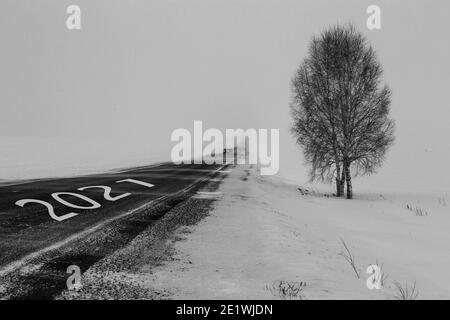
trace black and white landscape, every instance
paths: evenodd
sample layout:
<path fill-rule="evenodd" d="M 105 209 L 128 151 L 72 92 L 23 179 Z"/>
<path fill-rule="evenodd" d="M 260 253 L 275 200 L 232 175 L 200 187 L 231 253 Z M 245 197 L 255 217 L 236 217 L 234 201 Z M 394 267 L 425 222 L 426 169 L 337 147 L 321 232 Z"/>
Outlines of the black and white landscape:
<path fill-rule="evenodd" d="M 447 40 L 449 1 L 257 0 L 41 1 L 0 1 L 0 299 L 13 299 L 271 299 L 294 300 L 335 299 L 450 299 L 450 280 L 446 275 L 450 265 L 450 159 L 448 86 L 450 82 L 450 44 Z M 227 135 L 236 132 L 236 141 Z"/>

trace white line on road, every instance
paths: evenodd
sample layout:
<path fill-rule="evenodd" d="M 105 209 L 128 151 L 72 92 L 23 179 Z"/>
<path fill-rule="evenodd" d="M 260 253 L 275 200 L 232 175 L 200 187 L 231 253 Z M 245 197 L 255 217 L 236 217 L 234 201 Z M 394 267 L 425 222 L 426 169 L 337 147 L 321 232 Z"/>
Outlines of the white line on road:
<path fill-rule="evenodd" d="M 217 199 L 223 196 L 222 192 L 214 192 L 198 191 L 197 194 L 192 198 L 199 199 Z"/>

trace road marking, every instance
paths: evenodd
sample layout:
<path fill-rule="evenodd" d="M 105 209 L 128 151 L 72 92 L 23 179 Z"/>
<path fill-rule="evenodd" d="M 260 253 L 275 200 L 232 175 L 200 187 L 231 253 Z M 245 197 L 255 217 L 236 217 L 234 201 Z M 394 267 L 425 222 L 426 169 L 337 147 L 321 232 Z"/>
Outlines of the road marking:
<path fill-rule="evenodd" d="M 198 191 L 196 195 L 193 196 L 193 198 L 198 199 L 217 199 L 223 196 L 222 192 L 212 192 Z"/>
<path fill-rule="evenodd" d="M 223 178 L 213 178 L 208 181 L 212 182 L 219 182 L 223 181 Z"/>
<path fill-rule="evenodd" d="M 206 195 L 220 195 L 223 193 L 221 192 L 210 192 L 202 191 L 198 191 L 197 194 Z"/>
<path fill-rule="evenodd" d="M 112 188 L 108 186 L 99 185 L 95 186 L 89 186 L 83 187 L 76 189 L 82 191 L 88 189 L 103 189 L 104 191 L 103 197 L 107 200 L 110 201 L 116 201 L 121 199 L 125 197 L 127 197 L 131 195 L 131 193 L 126 193 L 113 197 L 111 195 Z"/>
<path fill-rule="evenodd" d="M 133 179 L 123 179 L 125 180 L 120 180 L 115 182 L 118 183 L 127 182 L 137 184 L 148 187 L 149 188 L 153 187 L 154 185 L 150 183 L 145 182 Z"/>

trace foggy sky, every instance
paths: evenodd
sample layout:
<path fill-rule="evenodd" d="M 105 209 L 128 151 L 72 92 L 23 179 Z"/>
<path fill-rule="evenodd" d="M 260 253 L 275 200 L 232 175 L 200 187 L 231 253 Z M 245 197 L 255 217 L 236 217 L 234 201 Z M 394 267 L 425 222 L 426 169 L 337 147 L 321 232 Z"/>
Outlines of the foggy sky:
<path fill-rule="evenodd" d="M 107 155 L 120 157 L 126 151 L 128 157 L 146 154 L 170 155 L 170 133 L 181 126 L 192 130 L 193 120 L 202 120 L 206 127 L 227 128 L 279 128 L 282 148 L 280 160 L 283 167 L 284 157 L 301 157 L 288 132 L 289 122 L 290 81 L 296 69 L 304 57 L 311 37 L 332 24 L 351 22 L 366 35 L 376 51 L 385 71 L 385 80 L 393 92 L 392 116 L 397 124 L 396 144 L 388 155 L 392 172 L 400 168 L 400 164 L 426 149 L 447 155 L 450 149 L 449 136 L 448 86 L 450 78 L 450 43 L 448 39 L 448 1 L 392 1 L 330 0 L 324 1 L 276 0 L 144 0 L 48 1 L 2 0 L 0 4 L 0 140 L 21 137 L 21 149 L 27 150 L 27 139 L 56 137 L 71 140 L 108 142 Z M 80 5 L 82 12 L 82 30 L 70 31 L 65 28 L 66 7 L 71 4 Z M 374 3 L 381 7 L 382 31 L 366 30 L 366 7 Z M 23 150 L 15 155 L 12 147 L 8 152 L 8 160 L 27 156 Z M 6 158 L 0 152 L 0 163 Z"/>

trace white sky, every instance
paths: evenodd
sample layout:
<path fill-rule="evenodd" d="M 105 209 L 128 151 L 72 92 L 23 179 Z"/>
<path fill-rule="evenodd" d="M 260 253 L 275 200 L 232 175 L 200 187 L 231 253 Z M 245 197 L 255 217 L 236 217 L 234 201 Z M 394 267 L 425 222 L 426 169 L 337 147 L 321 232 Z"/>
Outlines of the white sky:
<path fill-rule="evenodd" d="M 170 157 L 170 133 L 177 127 L 192 128 L 193 120 L 203 120 L 205 127 L 230 128 L 280 128 L 281 141 L 281 166 L 293 157 L 301 159 L 288 133 L 289 117 L 290 80 L 306 52 L 309 39 L 324 28 L 337 22 L 353 22 L 371 41 L 385 70 L 385 79 L 393 91 L 392 115 L 397 122 L 397 143 L 388 156 L 386 172 L 408 174 L 401 164 L 408 163 L 416 171 L 424 172 L 423 162 L 444 165 L 450 158 L 448 97 L 450 78 L 450 43 L 448 39 L 448 14 L 450 3 L 445 0 L 423 1 L 301 0 L 130 0 L 63 1 L 2 0 L 0 7 L 0 147 L 0 166 L 3 177 L 14 171 L 14 163 L 34 164 L 23 159 L 35 157 L 37 162 L 50 161 L 49 152 L 36 150 L 37 142 L 51 144 L 56 138 L 54 157 L 76 158 L 73 148 L 56 147 L 74 140 L 83 163 L 102 157 L 120 159 Z M 70 31 L 65 28 L 66 6 L 77 3 L 82 9 L 82 31 Z M 382 31 L 366 30 L 366 7 L 377 3 L 382 9 Z M 441 178 L 437 171 L 433 179 Z"/>

